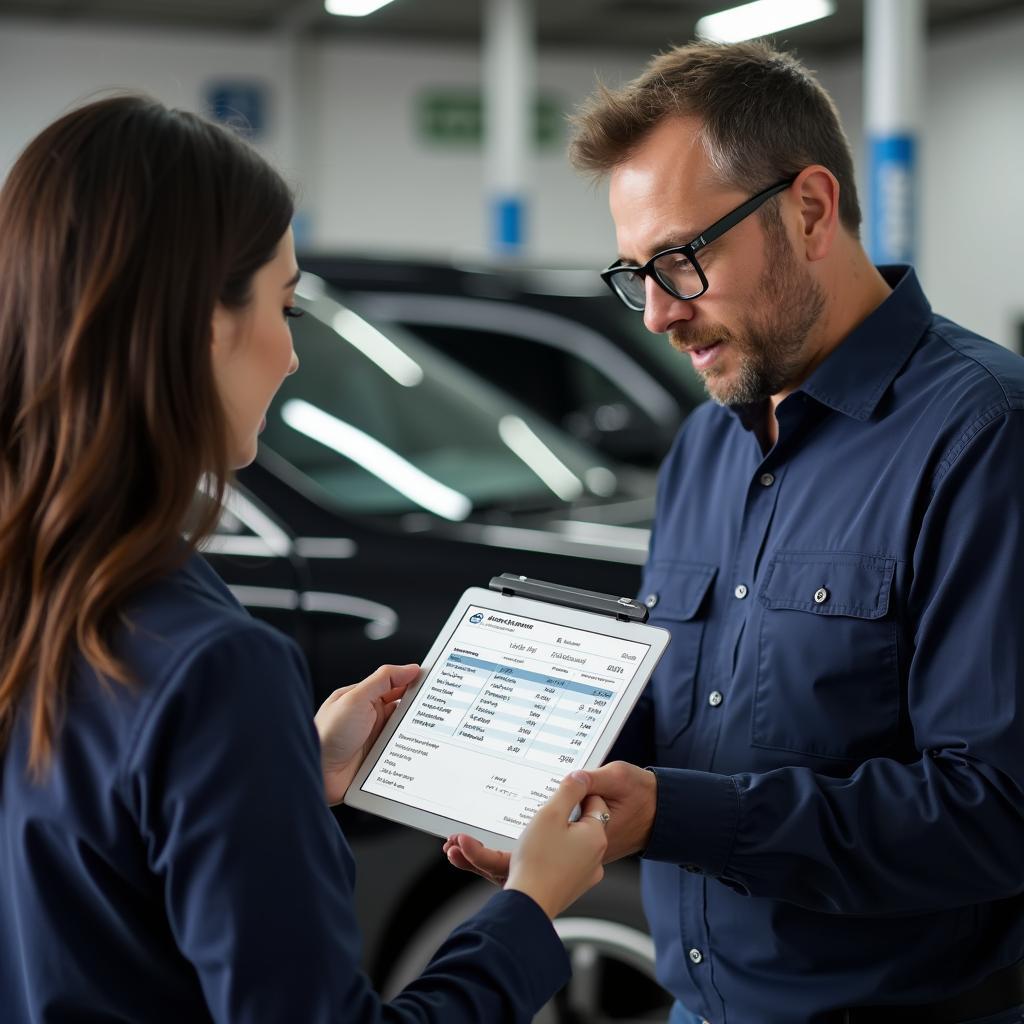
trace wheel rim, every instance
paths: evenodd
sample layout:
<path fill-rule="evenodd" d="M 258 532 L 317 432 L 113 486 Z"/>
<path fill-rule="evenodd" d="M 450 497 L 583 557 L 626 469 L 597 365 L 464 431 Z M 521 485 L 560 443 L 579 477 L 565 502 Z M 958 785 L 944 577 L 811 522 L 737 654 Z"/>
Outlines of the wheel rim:
<path fill-rule="evenodd" d="M 660 992 L 657 988 L 654 942 L 646 933 L 623 923 L 592 917 L 565 917 L 554 920 L 554 926 L 568 953 L 572 967 L 572 977 L 566 988 L 544 1007 L 534 1019 L 534 1024 L 590 1024 L 665 1021 L 670 1000 L 667 995 L 656 1006 L 639 1009 L 628 1016 L 610 1013 L 607 1004 L 609 983 L 608 972 L 625 968 L 640 975 L 645 988 Z"/>

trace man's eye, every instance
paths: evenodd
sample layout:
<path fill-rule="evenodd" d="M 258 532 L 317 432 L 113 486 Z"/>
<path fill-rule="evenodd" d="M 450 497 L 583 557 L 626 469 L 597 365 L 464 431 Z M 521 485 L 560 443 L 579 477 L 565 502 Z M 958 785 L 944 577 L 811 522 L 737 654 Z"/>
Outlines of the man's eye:
<path fill-rule="evenodd" d="M 296 306 L 286 306 L 283 311 L 286 319 L 298 319 L 305 315 L 305 311 Z"/>

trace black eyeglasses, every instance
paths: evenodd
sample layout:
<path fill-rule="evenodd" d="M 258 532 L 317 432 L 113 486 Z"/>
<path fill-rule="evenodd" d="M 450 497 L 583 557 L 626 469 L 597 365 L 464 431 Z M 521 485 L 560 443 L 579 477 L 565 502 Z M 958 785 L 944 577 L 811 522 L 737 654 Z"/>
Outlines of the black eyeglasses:
<path fill-rule="evenodd" d="M 788 188 L 796 178 L 791 178 L 770 187 L 754 196 L 717 221 L 688 243 L 666 249 L 656 254 L 643 266 L 626 264 L 617 261 L 600 273 L 601 277 L 626 306 L 635 311 L 644 311 L 646 302 L 645 278 L 650 275 L 665 292 L 678 299 L 693 300 L 708 290 L 708 280 L 696 257 L 697 252 L 717 239 L 756 210 L 770 198 Z"/>

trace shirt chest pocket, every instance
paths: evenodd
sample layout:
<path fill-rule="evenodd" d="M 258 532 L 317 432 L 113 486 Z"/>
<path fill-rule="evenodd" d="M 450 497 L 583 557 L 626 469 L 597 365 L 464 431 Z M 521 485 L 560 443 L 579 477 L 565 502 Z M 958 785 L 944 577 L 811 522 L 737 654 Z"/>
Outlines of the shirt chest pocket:
<path fill-rule="evenodd" d="M 714 565 L 658 559 L 648 567 L 642 597 L 649 609 L 649 622 L 670 630 L 672 640 L 650 684 L 655 710 L 655 740 L 659 752 L 673 744 L 689 723 L 693 714 L 694 693 L 707 611 L 707 597 L 717 570 Z"/>
<path fill-rule="evenodd" d="M 752 715 L 752 744 L 830 758 L 858 758 L 881 751 L 893 742 L 898 725 L 900 696 L 896 623 L 889 606 L 896 559 L 842 552 L 779 552 L 774 555 L 758 597 L 762 606 L 758 645 L 758 668 Z"/>

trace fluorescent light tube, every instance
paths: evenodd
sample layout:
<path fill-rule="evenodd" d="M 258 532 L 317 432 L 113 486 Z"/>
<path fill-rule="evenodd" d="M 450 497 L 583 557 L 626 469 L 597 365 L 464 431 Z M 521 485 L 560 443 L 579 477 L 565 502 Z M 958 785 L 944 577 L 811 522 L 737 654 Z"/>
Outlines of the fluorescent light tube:
<path fill-rule="evenodd" d="M 521 418 L 506 414 L 499 422 L 499 434 L 503 442 L 562 500 L 571 501 L 579 497 L 583 491 L 583 484 Z"/>
<path fill-rule="evenodd" d="M 303 400 L 289 399 L 281 407 L 281 416 L 286 424 L 349 459 L 421 507 L 449 520 L 458 521 L 465 519 L 473 509 L 470 499 L 426 474 L 396 452 L 362 431 Z"/>
<path fill-rule="evenodd" d="M 703 17 L 696 23 L 696 35 L 712 41 L 730 43 L 761 37 L 835 14 L 836 6 L 834 0 L 756 0 L 749 3 Z"/>
<path fill-rule="evenodd" d="M 331 324 L 335 332 L 373 362 L 399 384 L 408 387 L 416 386 L 422 382 L 424 375 L 422 368 L 393 342 L 375 328 L 349 309 L 341 306 L 332 319 Z"/>
<path fill-rule="evenodd" d="M 392 0 L 325 0 L 324 9 L 332 15 L 343 16 L 360 17 L 368 15 L 387 5 Z"/>

